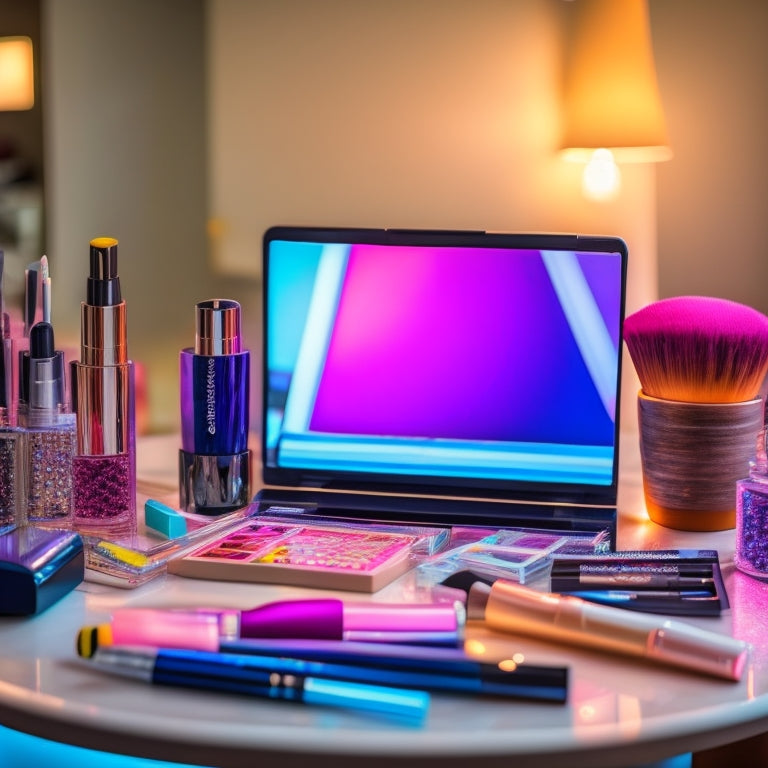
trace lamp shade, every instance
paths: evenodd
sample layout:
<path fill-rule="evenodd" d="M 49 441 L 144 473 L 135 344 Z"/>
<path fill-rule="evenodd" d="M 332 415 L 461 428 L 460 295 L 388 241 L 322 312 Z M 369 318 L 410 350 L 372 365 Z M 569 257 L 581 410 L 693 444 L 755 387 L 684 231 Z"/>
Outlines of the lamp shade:
<path fill-rule="evenodd" d="M 0 37 L 0 111 L 28 110 L 34 106 L 34 83 L 33 48 L 31 39 L 23 36 L 14 37 Z"/>
<path fill-rule="evenodd" d="M 568 35 L 566 50 L 564 87 L 562 148 L 567 159 L 583 160 L 597 149 L 610 149 L 617 161 L 658 161 L 670 158 L 665 118 L 659 95 L 650 32 L 648 10 L 645 0 L 574 0 L 569 3 Z"/>

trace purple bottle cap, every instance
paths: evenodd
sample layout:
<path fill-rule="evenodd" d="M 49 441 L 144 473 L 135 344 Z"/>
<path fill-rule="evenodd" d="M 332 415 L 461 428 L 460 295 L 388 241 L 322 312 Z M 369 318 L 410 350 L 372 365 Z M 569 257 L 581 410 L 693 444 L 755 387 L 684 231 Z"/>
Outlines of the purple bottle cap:
<path fill-rule="evenodd" d="M 292 600 L 270 603 L 252 610 L 242 612 L 240 620 L 240 638 L 281 638 L 342 640 L 344 627 L 343 601 L 336 599 L 322 599 Z"/>

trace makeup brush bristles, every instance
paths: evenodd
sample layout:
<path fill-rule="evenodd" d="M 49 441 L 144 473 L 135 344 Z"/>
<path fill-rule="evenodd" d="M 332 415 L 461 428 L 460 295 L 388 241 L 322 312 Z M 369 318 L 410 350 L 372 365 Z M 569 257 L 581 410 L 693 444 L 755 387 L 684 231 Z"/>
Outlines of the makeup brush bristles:
<path fill-rule="evenodd" d="M 644 393 L 653 397 L 684 402 L 724 403 L 748 401 L 758 397 L 768 368 L 768 317 L 755 309 L 733 301 L 709 297 L 687 296 L 666 299 L 653 303 L 627 317 L 624 326 L 624 338 Z"/>

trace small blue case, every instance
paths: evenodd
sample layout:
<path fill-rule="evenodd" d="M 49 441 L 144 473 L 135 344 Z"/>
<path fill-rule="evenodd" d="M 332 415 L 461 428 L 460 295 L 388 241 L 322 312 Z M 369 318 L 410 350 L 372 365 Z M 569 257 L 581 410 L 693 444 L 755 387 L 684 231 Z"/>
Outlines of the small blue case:
<path fill-rule="evenodd" d="M 0 615 L 33 615 L 41 612 L 59 600 L 84 580 L 84 556 L 82 540 L 78 533 L 62 530 L 50 530 L 29 526 L 22 526 L 0 534 Z"/>

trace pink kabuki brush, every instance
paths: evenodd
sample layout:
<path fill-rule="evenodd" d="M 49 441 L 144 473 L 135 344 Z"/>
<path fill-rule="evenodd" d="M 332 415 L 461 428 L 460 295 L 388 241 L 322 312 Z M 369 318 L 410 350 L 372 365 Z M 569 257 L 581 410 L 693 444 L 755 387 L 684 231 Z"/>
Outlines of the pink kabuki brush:
<path fill-rule="evenodd" d="M 710 531 L 735 527 L 736 481 L 747 475 L 757 436 L 763 424 L 763 405 L 760 394 L 768 368 L 768 316 L 748 306 L 727 299 L 699 296 L 681 296 L 655 302 L 627 317 L 624 326 L 625 342 L 641 383 L 638 404 L 641 454 L 645 500 L 650 518 L 665 526 L 685 530 Z"/>

